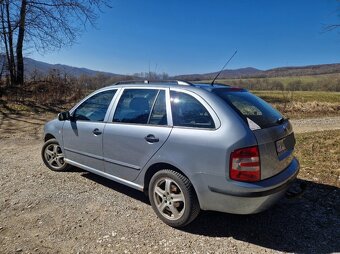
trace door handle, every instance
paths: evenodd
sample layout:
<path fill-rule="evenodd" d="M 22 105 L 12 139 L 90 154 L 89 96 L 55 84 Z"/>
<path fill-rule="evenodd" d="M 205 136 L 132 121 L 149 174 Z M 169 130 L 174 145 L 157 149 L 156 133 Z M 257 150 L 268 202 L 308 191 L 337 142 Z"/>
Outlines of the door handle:
<path fill-rule="evenodd" d="M 97 128 L 96 128 L 92 131 L 94 135 L 100 135 L 103 133 Z"/>
<path fill-rule="evenodd" d="M 151 143 L 159 142 L 159 138 L 157 138 L 152 134 L 147 135 L 144 139 L 148 142 Z"/>

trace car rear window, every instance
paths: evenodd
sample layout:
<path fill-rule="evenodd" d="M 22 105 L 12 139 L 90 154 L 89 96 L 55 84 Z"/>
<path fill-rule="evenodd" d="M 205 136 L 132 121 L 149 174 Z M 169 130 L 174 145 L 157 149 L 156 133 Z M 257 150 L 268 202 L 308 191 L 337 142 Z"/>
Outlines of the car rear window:
<path fill-rule="evenodd" d="M 239 114 L 247 121 L 250 127 L 255 124 L 262 128 L 273 127 L 271 126 L 279 125 L 282 115 L 270 105 L 266 102 L 258 97 L 249 92 L 245 90 L 241 90 L 229 89 L 222 88 L 220 89 L 214 89 L 213 92 L 214 93 L 221 98 L 226 102 Z"/>

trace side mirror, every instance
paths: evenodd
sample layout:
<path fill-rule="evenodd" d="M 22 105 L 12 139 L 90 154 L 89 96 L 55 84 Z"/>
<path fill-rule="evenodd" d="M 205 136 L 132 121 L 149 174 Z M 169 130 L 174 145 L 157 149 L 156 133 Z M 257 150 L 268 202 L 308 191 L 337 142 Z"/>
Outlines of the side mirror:
<path fill-rule="evenodd" d="M 59 121 L 63 121 L 70 120 L 71 118 L 70 114 L 67 110 L 66 112 L 62 112 L 58 114 L 58 119 Z"/>

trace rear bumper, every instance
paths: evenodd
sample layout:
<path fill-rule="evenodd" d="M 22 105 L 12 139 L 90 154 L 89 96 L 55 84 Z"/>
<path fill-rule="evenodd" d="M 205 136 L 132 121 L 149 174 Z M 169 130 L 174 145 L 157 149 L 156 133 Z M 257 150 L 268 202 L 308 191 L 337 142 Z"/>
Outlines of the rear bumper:
<path fill-rule="evenodd" d="M 279 199 L 283 196 L 292 183 L 296 178 L 299 171 L 299 162 L 294 158 L 290 165 L 284 170 L 278 174 L 268 179 L 254 183 L 245 183 L 228 180 L 219 176 L 214 176 L 206 174 L 197 174 L 195 178 L 200 186 L 195 190 L 202 190 L 197 192 L 202 211 L 203 210 L 209 210 L 239 214 L 251 214 L 260 212 L 270 207 Z"/>

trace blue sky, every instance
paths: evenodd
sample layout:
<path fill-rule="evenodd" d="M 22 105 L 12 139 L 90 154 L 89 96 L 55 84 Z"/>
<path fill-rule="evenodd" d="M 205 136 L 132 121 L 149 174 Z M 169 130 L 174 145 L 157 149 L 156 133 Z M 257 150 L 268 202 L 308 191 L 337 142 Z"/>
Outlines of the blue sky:
<path fill-rule="evenodd" d="M 152 71 L 174 74 L 203 73 L 219 70 L 231 54 L 238 48 L 238 53 L 227 68 L 232 69 L 246 67 L 252 67 L 263 69 L 285 66 L 291 66 L 340 62 L 340 29 L 336 31 L 324 32 L 324 25 L 329 24 L 340 23 L 340 2 L 333 0 L 236 0 L 232 1 L 224 0 L 212 0 L 208 1 L 194 0 L 112 0 L 112 9 L 104 9 L 97 22 L 96 28 L 89 27 L 73 46 L 43 55 L 38 54 L 31 49 L 27 56 L 50 63 L 58 63 L 104 71 L 123 74 L 131 74 L 138 72 Z"/>

